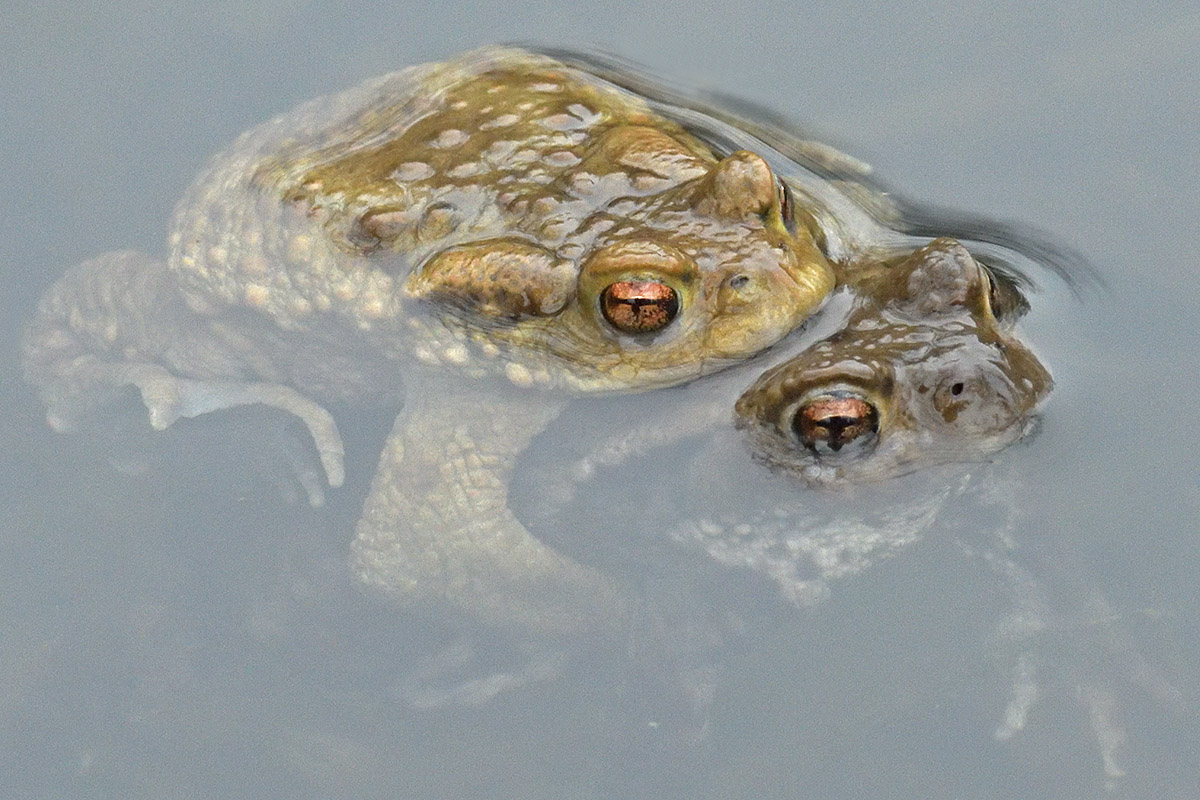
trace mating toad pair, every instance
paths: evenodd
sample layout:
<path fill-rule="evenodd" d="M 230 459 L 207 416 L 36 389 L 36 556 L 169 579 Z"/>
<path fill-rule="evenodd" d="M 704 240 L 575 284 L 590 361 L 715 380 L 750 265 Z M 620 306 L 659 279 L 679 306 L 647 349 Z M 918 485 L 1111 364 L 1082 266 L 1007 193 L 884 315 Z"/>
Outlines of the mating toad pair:
<path fill-rule="evenodd" d="M 484 49 L 447 62 L 413 67 L 306 104 L 246 133 L 199 177 L 179 204 L 165 263 L 133 251 L 107 254 L 70 270 L 44 297 L 25 343 L 25 374 L 40 389 L 52 427 L 67 430 L 133 385 L 139 391 L 155 428 L 215 410 L 260 403 L 293 414 L 308 426 L 331 486 L 342 483 L 342 442 L 327 404 L 389 404 L 398 411 L 357 527 L 351 555 L 357 577 L 402 601 L 446 603 L 486 622 L 548 632 L 621 625 L 631 601 L 603 572 L 566 556 L 533 536 L 508 506 L 508 483 L 517 457 L 573 398 L 590 394 L 640 392 L 678 385 L 753 358 L 799 328 L 839 286 L 853 297 L 843 329 L 761 375 L 730 409 L 748 444 L 766 463 L 797 474 L 797 493 L 814 483 L 885 478 L 932 461 L 979 458 L 1020 437 L 1052 381 L 1011 331 L 1023 305 L 1011 280 L 980 265 L 959 241 L 908 235 L 852 160 L 822 146 L 687 100 L 617 68 L 509 49 Z"/>

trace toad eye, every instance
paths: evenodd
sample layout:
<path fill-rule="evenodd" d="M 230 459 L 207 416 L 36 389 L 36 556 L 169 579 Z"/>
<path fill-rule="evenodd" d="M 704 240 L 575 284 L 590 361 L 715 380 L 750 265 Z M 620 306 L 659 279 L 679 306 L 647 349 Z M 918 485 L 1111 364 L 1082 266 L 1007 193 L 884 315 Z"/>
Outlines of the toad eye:
<path fill-rule="evenodd" d="M 807 400 L 795 411 L 791 423 L 793 430 L 804 447 L 820 455 L 828 451 L 837 452 L 850 442 L 858 442 L 865 447 L 879 431 L 879 414 L 873 404 L 854 392 L 842 390 L 835 390 L 818 395 Z"/>
<path fill-rule="evenodd" d="M 601 312 L 605 320 L 616 329 L 624 333 L 633 334 L 655 333 L 663 329 L 675 319 L 679 310 L 679 296 L 672 287 L 662 282 L 650 280 L 622 280 L 608 285 L 600 295 Z"/>

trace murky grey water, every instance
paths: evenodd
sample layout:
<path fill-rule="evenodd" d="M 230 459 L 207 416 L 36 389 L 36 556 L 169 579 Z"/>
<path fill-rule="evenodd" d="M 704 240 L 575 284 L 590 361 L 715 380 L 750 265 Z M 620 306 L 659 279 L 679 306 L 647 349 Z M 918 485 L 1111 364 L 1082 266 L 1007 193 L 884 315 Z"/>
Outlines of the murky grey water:
<path fill-rule="evenodd" d="M 1127 16 L 1065 1 L 1050 7 L 944 4 L 913 16 L 904 5 L 825 3 L 813 6 L 708 4 L 688 12 L 629 3 L 576 11 L 559 3 L 494 9 L 356 4 L 327 9 L 279 0 L 244 10 L 234 4 L 130 5 L 112 12 L 65 3 L 9 8 L 1 24 L 0 263 L 4 279 L 0 436 L 0 781 L 9 797 L 622 797 L 1103 797 L 1105 772 L 1085 697 L 1108 701 L 1126 736 L 1111 797 L 1195 797 L 1200 641 L 1194 610 L 1200 482 L 1197 475 L 1196 241 L 1199 15 L 1189 4 L 1142 6 Z M 405 672 L 455 641 L 455 631 L 404 618 L 355 590 L 345 573 L 345 550 L 388 419 L 360 418 L 348 426 L 349 484 L 319 510 L 285 502 L 248 457 L 272 445 L 255 416 L 205 421 L 158 438 L 133 425 L 112 439 L 57 437 L 44 428 L 34 394 L 17 380 L 15 342 L 39 295 L 67 265 L 120 246 L 160 253 L 171 207 L 204 159 L 250 125 L 305 99 L 366 77 L 493 40 L 605 47 L 666 74 L 748 97 L 827 131 L 905 193 L 942 204 L 1035 223 L 1085 253 L 1105 281 L 1078 300 L 1049 278 L 1022 330 L 1058 380 L 1039 434 L 978 474 L 1012 496 L 1012 540 L 1054 612 L 1036 637 L 999 636 L 1014 599 L 990 568 L 964 557 L 955 536 L 973 527 L 970 504 L 896 558 L 834 585 L 828 600 L 808 611 L 781 604 L 772 587 L 698 569 L 690 584 L 704 603 L 736 602 L 743 632 L 725 651 L 705 749 L 661 752 L 619 742 L 621 690 L 631 684 L 619 653 L 577 653 L 563 678 L 507 693 L 481 708 L 417 710 L 398 701 Z M 581 536 L 611 528 L 604 493 L 635 484 L 671 494 L 645 518 L 723 497 L 698 491 L 646 459 L 582 492 L 569 512 Z M 1042 691 L 1024 729 L 1004 742 L 994 739 L 1020 663 L 1035 666 Z M 560 420 L 528 455 L 530 471 L 553 460 L 582 417 Z M 739 473 L 721 503 L 768 491 L 764 477 Z M 662 414 L 664 397 L 638 399 L 630 413 Z M 533 520 L 537 487 L 520 489 Z"/>

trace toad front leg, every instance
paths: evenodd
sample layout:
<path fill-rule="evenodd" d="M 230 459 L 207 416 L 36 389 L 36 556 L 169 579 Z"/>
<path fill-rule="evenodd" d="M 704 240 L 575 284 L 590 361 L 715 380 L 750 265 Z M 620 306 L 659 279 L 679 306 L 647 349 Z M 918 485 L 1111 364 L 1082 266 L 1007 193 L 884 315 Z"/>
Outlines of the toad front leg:
<path fill-rule="evenodd" d="M 137 388 L 155 430 L 166 429 L 178 419 L 248 405 L 266 405 L 299 417 L 311 434 L 330 486 L 340 486 L 344 477 L 342 440 L 332 416 L 320 404 L 282 383 L 247 378 L 246 359 L 219 336 L 217 330 L 187 308 L 165 264 L 135 251 L 112 252 L 69 270 L 44 297 L 23 345 L 26 379 L 37 387 L 47 407 L 47 421 L 54 430 L 73 430 L 89 412 L 119 398 L 128 387 Z"/>
<path fill-rule="evenodd" d="M 446 602 L 489 624 L 512 626 L 540 634 L 619 629 L 629 619 L 628 597 L 613 580 L 560 554 L 534 537 L 508 507 L 508 487 L 515 461 L 532 439 L 561 411 L 562 402 L 504 386 L 480 388 L 427 375 L 413 376 L 405 406 L 388 438 L 357 531 L 353 549 L 354 568 L 361 580 L 404 602 Z"/>

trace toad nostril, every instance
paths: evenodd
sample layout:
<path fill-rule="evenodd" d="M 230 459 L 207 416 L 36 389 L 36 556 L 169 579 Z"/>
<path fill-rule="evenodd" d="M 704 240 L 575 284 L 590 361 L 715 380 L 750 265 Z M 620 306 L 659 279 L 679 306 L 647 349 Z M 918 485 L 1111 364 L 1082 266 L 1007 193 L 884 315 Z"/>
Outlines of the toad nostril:
<path fill-rule="evenodd" d="M 600 300 L 602 315 L 613 327 L 623 332 L 634 334 L 656 332 L 666 327 L 677 315 L 679 307 L 678 294 L 668 285 L 658 281 L 642 281 L 633 280 L 616 282 L 606 287 L 601 294 Z"/>
<path fill-rule="evenodd" d="M 801 443 L 807 448 L 817 453 L 824 446 L 837 453 L 847 444 L 878 432 L 878 412 L 872 404 L 852 392 L 838 391 L 820 395 L 805 402 L 797 411 L 792 420 L 792 426 Z"/>

